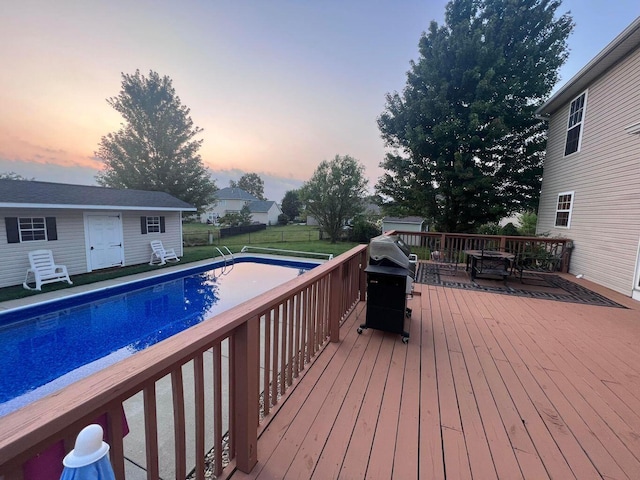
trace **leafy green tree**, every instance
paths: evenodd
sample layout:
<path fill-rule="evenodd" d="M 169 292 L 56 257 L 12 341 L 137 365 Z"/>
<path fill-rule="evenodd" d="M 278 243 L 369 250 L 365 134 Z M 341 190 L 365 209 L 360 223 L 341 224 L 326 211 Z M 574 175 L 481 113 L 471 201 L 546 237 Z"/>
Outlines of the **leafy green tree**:
<path fill-rule="evenodd" d="M 107 103 L 123 116 L 125 122 L 119 131 L 102 136 L 95 156 L 104 162 L 104 168 L 96 177 L 97 182 L 102 186 L 158 191 L 163 191 L 193 205 L 200 210 L 215 201 L 214 195 L 217 189 L 198 152 L 203 140 L 194 139 L 202 130 L 194 125 L 188 108 L 182 104 L 174 89 L 170 78 L 151 71 L 147 78 L 137 70 L 134 75 L 122 74 L 122 89 L 118 96 L 107 99 Z"/>
<path fill-rule="evenodd" d="M 347 155 L 343 156 L 336 155 L 332 161 L 322 161 L 315 171 L 311 179 L 304 184 L 299 192 L 301 200 L 305 206 L 307 213 L 314 216 L 323 230 L 328 234 L 332 243 L 336 243 L 342 228 L 346 222 L 362 212 L 363 208 L 362 200 L 366 193 L 367 181 L 364 175 L 364 167 L 355 159 Z"/>
<path fill-rule="evenodd" d="M 533 211 L 528 211 L 522 213 L 519 218 L 519 229 L 520 235 L 527 236 L 534 236 L 536 232 L 537 222 L 537 214 Z"/>
<path fill-rule="evenodd" d="M 380 166 L 386 170 L 376 185 L 376 191 L 387 199 L 385 212 L 396 214 L 413 214 L 432 219 L 437 229 L 452 232 L 469 232 L 488 222 L 494 222 L 510 213 L 535 207 L 538 201 L 546 136 L 544 123 L 534 117 L 535 110 L 549 95 L 558 78 L 558 72 L 568 55 L 566 40 L 574 25 L 568 14 L 555 18 L 561 0 L 453 0 L 447 5 L 444 26 L 433 22 L 419 41 L 419 59 L 411 64 L 403 93 L 387 94 L 385 110 L 377 120 L 385 144 L 392 149 Z"/>
<path fill-rule="evenodd" d="M 301 211 L 302 205 L 299 194 L 299 190 L 290 190 L 285 192 L 282 202 L 281 208 L 284 214 L 286 214 L 288 218 L 292 220 L 299 216 Z"/>
<path fill-rule="evenodd" d="M 251 212 L 249 207 L 245 204 L 242 208 L 240 212 L 240 225 L 242 226 L 246 226 L 251 224 L 253 220 Z"/>
<path fill-rule="evenodd" d="M 289 217 L 284 213 L 282 213 L 278 215 L 278 219 L 277 221 L 278 225 L 283 225 L 281 226 L 287 225 L 289 221 Z"/>
<path fill-rule="evenodd" d="M 218 221 L 221 227 L 236 227 L 241 225 L 241 218 L 239 212 L 228 212 L 221 217 L 220 217 Z"/>
<path fill-rule="evenodd" d="M 476 233 L 483 235 L 502 235 L 502 230 L 500 226 L 497 222 L 489 222 L 482 225 L 478 226 Z"/>
<path fill-rule="evenodd" d="M 260 200 L 267 200 L 264 196 L 264 183 L 260 176 L 255 173 L 249 173 L 242 175 L 238 182 L 231 180 L 230 185 L 231 188 L 239 188 L 253 195 Z"/>
<path fill-rule="evenodd" d="M 222 216 L 219 220 L 220 225 L 224 227 L 231 227 L 246 226 L 252 224 L 252 216 L 249 207 L 246 205 L 244 205 L 240 212 L 229 212 Z"/>
<path fill-rule="evenodd" d="M 363 215 L 358 215 L 353 222 L 352 229 L 350 233 L 350 240 L 353 241 L 363 243 L 368 243 L 372 238 L 381 234 L 381 227 Z"/>

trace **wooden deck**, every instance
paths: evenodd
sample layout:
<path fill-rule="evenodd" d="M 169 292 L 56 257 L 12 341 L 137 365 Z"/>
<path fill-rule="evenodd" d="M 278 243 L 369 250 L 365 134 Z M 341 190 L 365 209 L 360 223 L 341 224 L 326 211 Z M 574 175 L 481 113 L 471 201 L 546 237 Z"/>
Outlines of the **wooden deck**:
<path fill-rule="evenodd" d="M 417 294 L 409 303 L 413 309 L 408 346 L 402 343 L 399 336 L 369 329 L 359 336 L 355 328 L 364 321 L 364 303 L 343 324 L 340 343 L 329 344 L 314 362 L 263 431 L 258 444 L 258 463 L 249 475 L 236 472 L 231 478 L 368 479 L 564 479 L 640 479 L 640 304 L 594 285 L 587 285 L 630 309 L 590 306 L 420 285 L 416 285 Z"/>

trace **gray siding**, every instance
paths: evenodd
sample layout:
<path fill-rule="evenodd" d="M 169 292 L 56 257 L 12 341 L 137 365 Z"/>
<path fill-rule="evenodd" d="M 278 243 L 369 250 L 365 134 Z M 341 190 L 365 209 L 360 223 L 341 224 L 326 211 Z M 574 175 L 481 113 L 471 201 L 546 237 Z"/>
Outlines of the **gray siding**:
<path fill-rule="evenodd" d="M 574 240 L 574 249 L 571 262 L 571 274 L 582 274 L 588 279 L 626 295 L 631 295 L 636 265 L 640 235 L 640 136 L 627 134 L 623 128 L 640 120 L 640 48 L 630 55 L 589 86 L 580 152 L 564 157 L 564 150 L 569 104 L 553 113 L 549 125 L 549 134 L 538 217 L 538 233 L 548 233 L 553 236 L 564 236 Z M 560 192 L 573 191 L 574 197 L 571 224 L 568 228 L 554 228 L 557 197 Z"/>
<path fill-rule="evenodd" d="M 48 210 L 18 209 L 0 209 L 0 250 L 2 257 L 3 267 L 0 271 L 0 288 L 8 286 L 21 284 L 29 267 L 28 252 L 39 249 L 49 249 L 53 251 L 55 263 L 67 266 L 70 277 L 87 272 L 84 220 L 83 210 L 52 209 Z M 122 215 L 125 265 L 131 265 L 149 262 L 151 252 L 150 241 L 154 239 L 161 239 L 165 248 L 174 248 L 178 256 L 182 255 L 182 242 L 181 217 L 179 212 L 124 211 Z M 4 217 L 41 217 L 51 216 L 56 218 L 58 240 L 52 241 L 38 241 L 8 244 L 6 236 Z M 166 233 L 141 234 L 140 217 L 148 215 L 165 215 Z"/>

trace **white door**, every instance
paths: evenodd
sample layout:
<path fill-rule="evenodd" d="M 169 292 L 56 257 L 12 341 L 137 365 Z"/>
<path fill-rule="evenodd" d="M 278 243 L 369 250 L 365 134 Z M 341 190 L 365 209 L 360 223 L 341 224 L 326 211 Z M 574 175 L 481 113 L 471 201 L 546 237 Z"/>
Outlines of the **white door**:
<path fill-rule="evenodd" d="M 124 265 L 122 222 L 119 214 L 86 214 L 87 245 L 88 253 L 89 271 L 117 266 Z"/>

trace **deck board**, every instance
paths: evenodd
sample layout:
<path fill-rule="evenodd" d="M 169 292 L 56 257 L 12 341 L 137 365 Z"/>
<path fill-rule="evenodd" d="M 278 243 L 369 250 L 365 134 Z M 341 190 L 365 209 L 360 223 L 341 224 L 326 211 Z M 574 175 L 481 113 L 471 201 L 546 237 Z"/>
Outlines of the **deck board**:
<path fill-rule="evenodd" d="M 498 479 L 571 479 L 640 478 L 640 304 L 596 285 L 592 289 L 629 308 L 599 307 L 416 284 L 417 294 L 409 301 L 413 311 L 408 346 L 402 343 L 399 335 L 368 329 L 358 336 L 355 329 L 364 319 L 363 303 L 341 328 L 341 342 L 328 345 L 307 369 L 264 428 L 258 443 L 258 464 L 250 474 L 234 472 L 230 478 L 305 478 Z"/>

